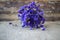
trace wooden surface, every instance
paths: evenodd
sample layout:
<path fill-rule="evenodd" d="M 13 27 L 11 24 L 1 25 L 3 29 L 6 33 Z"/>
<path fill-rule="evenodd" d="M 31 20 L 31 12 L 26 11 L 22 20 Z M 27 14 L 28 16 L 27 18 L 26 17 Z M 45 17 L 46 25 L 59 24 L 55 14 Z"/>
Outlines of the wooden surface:
<path fill-rule="evenodd" d="M 47 30 L 43 31 L 40 29 L 35 29 L 34 27 L 34 30 L 30 30 L 29 28 L 22 28 L 21 26 L 21 22 L 19 21 L 2 21 L 0 23 L 0 40 L 60 40 L 60 21 L 56 22 L 47 22 L 45 23 L 46 29 Z M 9 25 L 10 22 L 13 24 L 11 25 Z"/>

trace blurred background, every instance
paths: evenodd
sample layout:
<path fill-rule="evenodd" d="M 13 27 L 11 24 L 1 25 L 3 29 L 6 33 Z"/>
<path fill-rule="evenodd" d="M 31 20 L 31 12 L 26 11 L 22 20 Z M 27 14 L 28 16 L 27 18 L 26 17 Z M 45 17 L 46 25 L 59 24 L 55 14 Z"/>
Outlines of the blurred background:
<path fill-rule="evenodd" d="M 60 19 L 60 0 L 0 0 L 0 21 L 7 21 L 18 20 L 18 15 L 17 17 L 18 12 L 17 11 L 20 7 L 33 1 L 35 1 L 39 3 L 40 3 L 42 10 L 43 8 L 45 13 L 44 16 L 47 22 L 48 21 L 59 21 Z"/>
<path fill-rule="evenodd" d="M 0 40 L 60 40 L 60 0 L 0 0 Z M 33 30 L 30 30 L 30 28 L 23 28 L 21 27 L 22 25 L 21 21 L 19 20 L 17 14 L 19 13 L 17 12 L 20 7 L 24 5 L 28 4 L 33 1 L 34 1 L 40 3 L 41 7 L 44 11 L 44 16 L 46 20 L 45 24 L 43 25 L 47 28 L 45 29 L 47 30 L 43 31 L 40 29 L 33 28 Z"/>

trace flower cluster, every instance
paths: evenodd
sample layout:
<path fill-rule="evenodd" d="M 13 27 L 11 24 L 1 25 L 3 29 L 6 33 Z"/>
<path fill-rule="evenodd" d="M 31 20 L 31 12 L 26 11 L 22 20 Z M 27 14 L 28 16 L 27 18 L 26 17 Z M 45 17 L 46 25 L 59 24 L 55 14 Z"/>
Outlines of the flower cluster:
<path fill-rule="evenodd" d="M 22 6 L 18 11 L 18 16 L 20 20 L 21 18 L 22 23 L 22 27 L 29 26 L 31 28 L 29 29 L 36 28 L 40 28 L 41 26 L 42 30 L 45 30 L 44 24 L 45 20 L 43 16 L 44 12 L 43 11 L 40 7 L 40 5 L 35 3 L 36 2 L 33 2 L 27 5 Z"/>

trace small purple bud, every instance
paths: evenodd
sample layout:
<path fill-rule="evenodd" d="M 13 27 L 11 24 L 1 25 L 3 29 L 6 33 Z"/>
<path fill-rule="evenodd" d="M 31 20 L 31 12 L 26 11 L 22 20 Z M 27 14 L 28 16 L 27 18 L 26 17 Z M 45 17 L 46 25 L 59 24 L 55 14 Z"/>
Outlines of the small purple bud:
<path fill-rule="evenodd" d="M 10 22 L 9 24 L 11 25 L 13 23 Z"/>
<path fill-rule="evenodd" d="M 44 32 L 45 28 L 44 27 L 40 29 L 42 29 Z"/>

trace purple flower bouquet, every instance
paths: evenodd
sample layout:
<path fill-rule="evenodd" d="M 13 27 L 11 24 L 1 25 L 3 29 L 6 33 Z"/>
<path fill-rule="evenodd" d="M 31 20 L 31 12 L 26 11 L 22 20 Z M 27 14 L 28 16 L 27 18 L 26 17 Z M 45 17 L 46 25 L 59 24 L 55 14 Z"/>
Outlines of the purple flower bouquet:
<path fill-rule="evenodd" d="M 31 28 L 29 29 L 36 28 L 42 28 L 40 29 L 45 30 L 44 24 L 45 22 L 45 18 L 42 16 L 44 16 L 44 12 L 40 7 L 40 5 L 35 3 L 36 2 L 31 2 L 30 4 L 22 6 L 18 11 L 18 16 L 20 20 L 21 18 L 22 23 L 22 27 L 29 26 Z"/>

